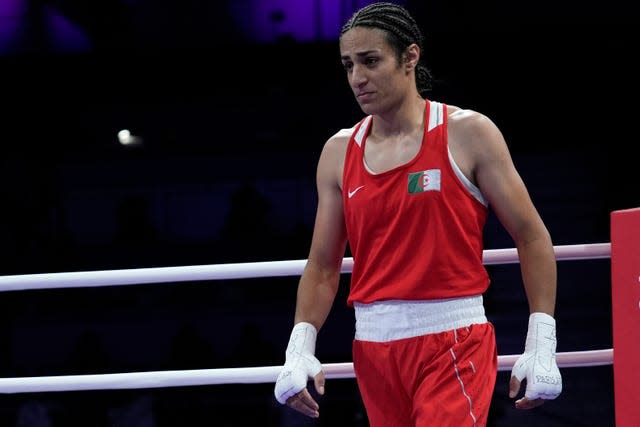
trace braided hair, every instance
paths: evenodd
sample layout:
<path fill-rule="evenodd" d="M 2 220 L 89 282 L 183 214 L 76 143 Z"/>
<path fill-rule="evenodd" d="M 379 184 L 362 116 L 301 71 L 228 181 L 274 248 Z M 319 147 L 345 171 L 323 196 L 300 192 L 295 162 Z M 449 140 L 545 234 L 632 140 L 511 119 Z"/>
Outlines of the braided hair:
<path fill-rule="evenodd" d="M 415 20 L 405 8 L 396 4 L 387 2 L 377 2 L 364 7 L 355 12 L 352 16 L 344 25 L 341 30 L 340 37 L 352 28 L 360 26 L 380 29 L 386 33 L 388 42 L 395 52 L 398 60 L 402 61 L 402 56 L 408 46 L 414 43 L 422 50 L 424 39 L 422 33 Z M 419 61 L 416 67 L 416 87 L 421 96 L 425 97 L 427 92 L 432 88 L 432 77 L 429 69 Z"/>

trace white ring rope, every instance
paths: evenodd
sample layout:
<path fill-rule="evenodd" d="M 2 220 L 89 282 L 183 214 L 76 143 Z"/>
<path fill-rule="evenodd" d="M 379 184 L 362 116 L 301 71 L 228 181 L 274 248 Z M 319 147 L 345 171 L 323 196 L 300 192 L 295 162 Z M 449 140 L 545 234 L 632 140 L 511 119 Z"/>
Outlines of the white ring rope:
<path fill-rule="evenodd" d="M 29 377 L 0 379 L 0 393 L 44 392 L 89 390 L 157 388 L 238 383 L 274 383 L 282 366 L 206 369 L 179 371 L 155 371 L 132 373 Z M 557 353 L 558 366 L 562 368 L 573 367 L 587 367 L 613 364 L 613 349 L 588 351 Z M 354 378 L 353 363 L 334 363 L 322 365 L 327 379 Z M 519 355 L 498 356 L 498 371 L 506 371 L 511 369 Z"/>
<path fill-rule="evenodd" d="M 0 276 L 0 291 L 52 288 L 89 287 L 132 284 L 267 277 L 300 275 L 307 260 L 264 262 L 134 269 Z M 265 383 L 274 382 L 282 366 L 206 369 L 179 371 L 155 371 L 131 373 L 5 378 L 0 378 L 0 393 L 16 393 L 116 389 L 131 389 L 207 385 L 238 383 Z M 559 367 L 583 367 L 613 364 L 613 349 L 556 353 Z M 611 243 L 575 245 L 553 246 L 557 260 L 570 260 L 611 258 Z M 518 262 L 516 249 L 484 250 L 483 261 L 485 265 L 514 263 Z M 323 364 L 326 378 L 354 378 L 354 372 L 352 363 Z M 519 355 L 498 355 L 498 371 L 510 370 Z M 350 272 L 353 266 L 353 258 L 343 258 L 342 273 Z"/>
<path fill-rule="evenodd" d="M 123 389 L 157 388 L 223 384 L 249 384 L 274 383 L 282 366 L 264 366 L 252 368 L 194 369 L 185 371 L 155 371 L 120 374 L 75 375 L 42 377 L 0 378 L 0 393 L 21 393 L 32 392 Z M 559 368 L 570 368 L 609 365 L 613 362 L 613 349 L 605 350 L 577 351 L 556 354 Z M 355 378 L 353 363 L 328 363 L 322 365 L 326 379 Z M 498 356 L 498 371 L 509 371 L 519 355 Z"/>
<path fill-rule="evenodd" d="M 0 276 L 0 291 L 8 291 L 34 289 L 70 288 L 159 283 L 268 277 L 301 275 L 307 260 L 291 260 L 289 261 L 276 261 L 203 265 L 168 267 L 72 272 L 29 274 Z M 574 260 L 610 258 L 611 243 L 599 243 L 597 244 L 586 244 L 553 246 L 557 260 Z M 485 265 L 517 263 L 518 259 L 516 248 L 509 249 L 489 249 L 483 251 L 483 261 Z M 353 259 L 348 257 L 343 259 L 342 273 L 351 273 L 353 266 Z"/>

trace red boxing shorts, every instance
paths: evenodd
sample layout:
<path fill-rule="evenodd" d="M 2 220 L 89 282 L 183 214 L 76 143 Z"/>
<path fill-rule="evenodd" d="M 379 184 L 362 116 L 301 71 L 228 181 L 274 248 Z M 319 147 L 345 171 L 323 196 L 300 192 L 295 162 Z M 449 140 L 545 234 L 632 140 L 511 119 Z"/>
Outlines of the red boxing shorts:
<path fill-rule="evenodd" d="M 489 322 L 442 332 L 384 342 L 353 340 L 353 362 L 357 381 L 371 427 L 437 426 L 442 427 L 481 427 L 486 425 L 497 374 L 497 351 L 493 325 Z"/>

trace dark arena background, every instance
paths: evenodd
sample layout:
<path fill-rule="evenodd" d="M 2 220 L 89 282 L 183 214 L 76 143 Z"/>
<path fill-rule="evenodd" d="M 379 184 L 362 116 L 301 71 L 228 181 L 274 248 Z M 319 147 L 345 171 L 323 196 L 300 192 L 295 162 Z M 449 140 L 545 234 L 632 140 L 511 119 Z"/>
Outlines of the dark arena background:
<path fill-rule="evenodd" d="M 339 61 L 337 37 L 341 23 L 367 1 L 305 0 L 170 1 L 166 0 L 1 0 L 0 5 L 1 148 L 0 271 L 4 275 L 305 259 L 308 250 L 315 211 L 315 165 L 324 141 L 339 129 L 353 125 L 361 116 Z M 610 212 L 640 206 L 637 160 L 638 17 L 629 4 L 616 0 L 594 5 L 578 1 L 405 1 L 426 34 L 425 58 L 437 81 L 430 98 L 483 112 L 501 128 L 520 171 L 556 245 L 610 242 Z M 265 366 L 281 365 L 293 318 L 297 276 L 85 288 L 6 291 L 0 294 L 0 377 L 19 377 Z M 237 384 L 141 389 L 0 394 L 0 425 L 21 427 L 368 426 L 354 379 L 329 380 L 317 422 L 305 419 L 274 401 L 272 384 Z M 508 372 L 499 372 L 489 426 L 574 426 L 603 427 L 615 425 L 612 366 L 561 369 L 565 386 L 559 398 L 531 411 L 517 411 L 507 395 Z M 556 317 L 559 352 L 612 349 L 610 260 L 560 261 Z M 488 317 L 496 327 L 500 355 L 522 352 L 528 312 L 517 265 L 488 266 L 493 284 L 485 296 Z M 350 362 L 354 315 L 345 305 L 349 277 L 346 273 L 333 310 L 318 339 L 317 354 L 322 363 Z M 486 249 L 511 248 L 513 243 L 492 215 L 487 226 Z"/>

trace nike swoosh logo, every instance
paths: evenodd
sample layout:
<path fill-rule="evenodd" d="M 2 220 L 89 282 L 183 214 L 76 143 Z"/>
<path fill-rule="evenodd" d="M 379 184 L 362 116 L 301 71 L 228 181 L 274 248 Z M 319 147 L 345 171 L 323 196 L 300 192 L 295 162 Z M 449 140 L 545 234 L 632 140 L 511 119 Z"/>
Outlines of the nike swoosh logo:
<path fill-rule="evenodd" d="M 348 198 L 352 198 L 358 191 L 364 187 L 364 185 L 362 185 L 356 188 L 352 191 L 348 191 Z"/>

